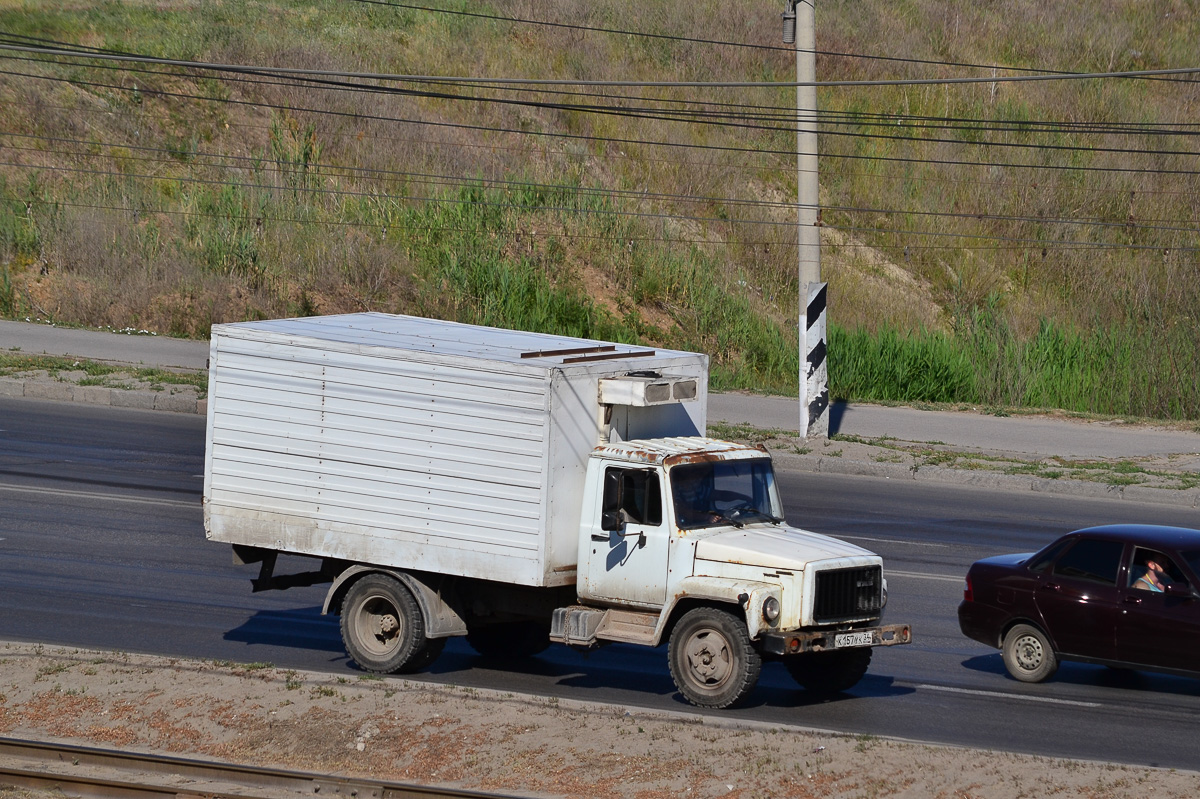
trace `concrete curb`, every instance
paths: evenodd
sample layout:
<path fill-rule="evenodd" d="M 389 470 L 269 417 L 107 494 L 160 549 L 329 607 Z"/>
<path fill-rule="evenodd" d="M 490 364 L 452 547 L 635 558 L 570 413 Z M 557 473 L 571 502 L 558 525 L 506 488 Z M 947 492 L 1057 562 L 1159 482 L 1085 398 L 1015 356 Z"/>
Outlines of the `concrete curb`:
<path fill-rule="evenodd" d="M 20 398 L 82 403 L 96 405 L 203 415 L 207 413 L 207 399 L 199 399 L 189 394 L 173 394 L 168 391 L 111 388 L 102 386 L 81 386 L 54 380 L 28 380 L 0 377 L 0 397 Z"/>

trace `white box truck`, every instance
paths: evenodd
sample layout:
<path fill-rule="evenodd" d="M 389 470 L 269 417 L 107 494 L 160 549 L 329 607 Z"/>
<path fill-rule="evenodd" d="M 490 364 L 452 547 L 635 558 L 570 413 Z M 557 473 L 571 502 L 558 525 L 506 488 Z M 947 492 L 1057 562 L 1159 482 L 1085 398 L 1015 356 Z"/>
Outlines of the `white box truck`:
<path fill-rule="evenodd" d="M 533 656 L 554 642 L 585 649 L 619 641 L 653 647 L 668 641 L 670 672 L 683 697 L 698 706 L 720 708 L 738 704 L 754 689 L 763 659 L 781 659 L 800 684 L 814 691 L 844 691 L 864 676 L 874 647 L 909 643 L 909 625 L 879 623 L 887 594 L 880 557 L 857 546 L 786 524 L 769 456 L 760 448 L 706 438 L 707 359 L 704 355 L 385 314 L 365 313 L 220 325 L 212 327 L 204 489 L 205 528 L 209 540 L 232 544 L 236 564 L 260 564 L 254 590 L 330 582 L 323 612 L 338 614 L 346 652 L 360 667 L 375 673 L 412 672 L 433 662 L 449 636 L 463 636 L 483 657 Z M 308 556 L 313 569 L 284 575 L 274 573 L 279 554 Z"/>

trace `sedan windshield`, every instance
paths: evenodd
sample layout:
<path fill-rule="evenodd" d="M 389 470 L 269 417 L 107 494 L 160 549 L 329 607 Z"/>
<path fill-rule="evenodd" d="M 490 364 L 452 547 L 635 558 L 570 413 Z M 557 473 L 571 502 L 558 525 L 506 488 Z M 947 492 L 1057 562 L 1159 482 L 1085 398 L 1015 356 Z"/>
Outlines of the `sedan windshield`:
<path fill-rule="evenodd" d="M 743 526 L 748 523 L 762 522 L 779 523 L 783 521 L 771 464 L 768 459 L 754 459 L 686 464 L 672 468 L 670 476 L 676 521 L 681 530 L 723 525 Z"/>

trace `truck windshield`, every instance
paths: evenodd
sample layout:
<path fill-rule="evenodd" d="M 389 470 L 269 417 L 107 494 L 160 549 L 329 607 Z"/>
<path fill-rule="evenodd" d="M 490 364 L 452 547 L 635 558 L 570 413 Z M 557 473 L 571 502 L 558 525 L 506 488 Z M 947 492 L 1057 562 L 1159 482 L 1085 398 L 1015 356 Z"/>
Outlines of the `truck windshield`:
<path fill-rule="evenodd" d="M 770 459 L 755 459 L 686 464 L 671 468 L 670 477 L 676 522 L 681 529 L 692 529 L 723 525 L 743 526 L 748 523 L 762 522 L 779 523 L 783 521 Z"/>

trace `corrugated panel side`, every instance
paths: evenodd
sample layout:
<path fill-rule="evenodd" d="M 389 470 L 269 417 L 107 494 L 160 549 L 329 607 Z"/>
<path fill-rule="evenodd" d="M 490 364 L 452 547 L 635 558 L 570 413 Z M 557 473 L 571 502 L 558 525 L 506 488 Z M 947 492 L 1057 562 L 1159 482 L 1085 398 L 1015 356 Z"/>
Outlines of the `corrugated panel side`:
<path fill-rule="evenodd" d="M 540 585 L 544 571 L 540 562 L 547 426 L 545 374 L 472 368 L 469 363 L 420 364 L 391 358 L 241 340 L 223 340 L 214 345 L 210 441 L 206 474 L 206 517 L 210 539 L 336 558 Z"/>

